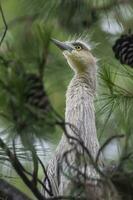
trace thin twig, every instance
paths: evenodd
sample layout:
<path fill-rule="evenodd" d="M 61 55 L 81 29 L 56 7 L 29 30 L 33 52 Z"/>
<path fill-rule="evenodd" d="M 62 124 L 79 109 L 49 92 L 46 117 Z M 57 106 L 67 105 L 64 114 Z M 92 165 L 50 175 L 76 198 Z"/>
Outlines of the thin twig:
<path fill-rule="evenodd" d="M 38 156 L 38 160 L 42 168 L 45 175 L 45 178 L 48 182 L 49 188 L 50 190 L 49 193 L 52 197 L 53 195 L 51 183 L 46 170 L 45 167 L 42 162 L 40 158 Z M 46 188 L 45 189 L 47 192 Z M 46 187 L 46 186 L 45 185 L 45 187 Z"/>
<path fill-rule="evenodd" d="M 32 158 L 33 164 L 33 168 L 32 181 L 37 188 L 38 171 L 38 167 L 39 169 L 38 164 L 38 160 L 37 156 L 35 152 L 32 152 L 35 150 L 32 151 L 31 149 Z"/>
<path fill-rule="evenodd" d="M 22 169 L 23 167 L 22 165 L 12 152 L 10 150 L 7 146 L 0 137 L 0 147 L 3 149 L 10 160 L 10 162 L 18 174 L 24 182 L 32 192 L 37 198 L 37 199 L 41 200 L 45 200 L 45 198 L 40 192 L 37 187 L 35 187 L 31 180 L 26 176 Z"/>
<path fill-rule="evenodd" d="M 77 174 L 82 176 L 85 180 L 87 177 L 89 181 L 89 178 L 85 175 L 87 174 L 82 173 L 79 169 L 80 168 L 77 168 L 69 163 L 67 155 L 69 154 L 74 150 L 76 149 L 74 148 L 73 148 L 69 150 L 64 153 L 62 159 L 62 163 L 64 158 L 67 165 L 70 169 L 72 169 L 77 172 Z M 67 177 L 73 180 L 72 176 L 70 177 L 71 176 Z M 63 173 L 63 170 L 61 167 L 62 171 Z M 65 173 L 65 175 L 66 175 L 66 174 Z"/>
<path fill-rule="evenodd" d="M 8 28 L 5 17 L 3 11 L 1 4 L 0 2 L 0 10 L 3 22 L 5 27 L 3 35 L 0 42 L 0 47 L 6 35 Z"/>
<path fill-rule="evenodd" d="M 46 190 L 47 193 L 51 196 L 52 196 L 50 192 L 43 183 L 37 176 L 36 174 L 35 179 L 37 180 L 34 180 L 34 175 L 33 177 L 34 173 L 33 171 L 33 174 L 29 172 L 21 165 L 21 170 L 25 173 L 31 177 L 32 177 L 32 181 L 35 186 L 37 186 L 37 182 L 42 186 L 44 190 Z M 16 149 L 15 144 L 15 140 L 13 140 L 13 150 L 15 158 L 17 159 Z M 38 160 L 38 157 L 37 158 Z"/>
<path fill-rule="evenodd" d="M 78 134 L 74 131 L 77 130 L 78 129 L 75 129 L 74 125 L 70 124 L 71 123 L 66 123 L 64 124 L 60 123 L 59 125 L 63 128 L 64 132 L 64 133 L 69 140 L 72 140 L 71 142 L 69 141 L 71 145 L 75 145 L 74 144 L 72 141 L 76 141 L 78 145 L 80 145 L 86 154 L 89 158 L 91 162 L 91 163 L 94 167 L 97 172 L 102 176 L 105 177 L 105 175 L 100 169 L 95 161 L 92 156 L 88 149 L 84 144 L 84 143 L 80 137 L 79 139 L 73 136 L 69 135 L 67 131 L 66 132 L 66 128 L 65 125 L 69 125 L 71 128 L 71 130 L 73 126 L 74 128 L 74 130 L 73 129 L 74 134 L 78 135 L 79 138 L 79 134 Z"/>

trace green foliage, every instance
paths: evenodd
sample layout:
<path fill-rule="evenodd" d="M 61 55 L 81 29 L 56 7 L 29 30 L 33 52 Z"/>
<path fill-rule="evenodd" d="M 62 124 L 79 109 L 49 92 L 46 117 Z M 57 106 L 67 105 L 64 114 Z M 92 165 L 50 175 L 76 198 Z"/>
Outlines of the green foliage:
<path fill-rule="evenodd" d="M 4 96 L 5 101 L 3 102 L 5 106 L 1 108 L 1 113 L 6 113 L 6 116 L 10 123 L 13 123 L 19 135 L 22 131 L 31 132 L 35 132 L 34 129 L 40 130 L 41 133 L 46 124 L 43 123 L 44 120 L 48 119 L 50 114 L 52 111 L 47 113 L 47 117 L 45 118 L 44 114 L 45 110 L 41 111 L 36 108 L 36 106 L 32 107 L 29 102 L 26 102 L 26 97 L 28 93 L 32 90 L 32 85 L 36 83 L 30 82 L 27 78 L 29 69 L 32 64 L 36 65 L 36 69 L 34 70 L 34 74 L 38 74 L 41 80 L 39 81 L 43 81 L 43 77 L 44 68 L 47 56 L 47 53 L 49 45 L 49 39 L 50 37 L 48 32 L 43 36 L 46 36 L 46 39 L 42 38 L 43 35 L 42 30 L 39 25 L 37 25 L 36 32 L 36 37 L 31 35 L 31 40 L 27 43 L 25 38 L 26 41 L 22 41 L 23 43 L 22 47 L 18 52 L 14 46 L 7 46 L 6 52 L 3 53 L 6 55 L 6 58 L 1 54 L 2 59 L 1 60 L 2 64 L 1 69 L 1 102 Z M 39 43 L 43 45 L 38 49 L 37 46 Z M 44 94 L 44 98 L 48 98 L 47 97 L 46 91 Z M 42 83 L 42 90 L 46 90 L 43 87 L 43 82 Z M 48 106 L 50 107 L 50 102 L 47 102 Z M 53 123 L 50 118 L 51 125 Z M 28 48 L 25 47 L 26 43 Z M 23 55 L 24 56 L 20 56 L 20 54 Z M 35 51 L 32 50 L 35 49 Z M 34 128 L 33 126 L 34 123 Z M 8 56 L 8 60 L 7 59 Z"/>
<path fill-rule="evenodd" d="M 21 145 L 15 148 L 19 158 L 26 161 L 30 157 L 34 166 L 38 167 L 37 157 L 40 153 L 36 147 L 36 142 L 39 138 L 42 142 L 48 140 L 52 137 L 53 141 L 57 141 L 62 130 L 56 128 L 56 122 L 62 120 L 60 115 L 64 116 L 65 98 L 65 93 L 67 85 L 72 75 L 70 70 L 65 63 L 63 58 L 53 45 L 50 46 L 50 38 L 53 37 L 63 40 L 67 40 L 70 34 L 81 34 L 85 32 L 91 39 L 100 44 L 93 50 L 97 57 L 101 59 L 99 62 L 98 77 L 98 93 L 95 100 L 96 110 L 96 118 L 98 134 L 102 144 L 108 138 L 113 135 L 124 134 L 125 136 L 121 143 L 122 149 L 122 155 L 120 159 L 120 164 L 123 170 L 127 172 L 132 171 L 133 160 L 131 156 L 123 162 L 124 158 L 128 155 L 132 153 L 133 138 L 132 134 L 133 94 L 133 70 L 126 66 L 121 65 L 113 56 L 112 47 L 116 39 L 123 30 L 126 32 L 131 26 L 131 22 L 133 18 L 130 14 L 133 7 L 132 2 L 128 2 L 124 4 L 118 0 L 116 6 L 116 1 L 110 0 L 103 1 L 79 0 L 28 0 L 14 1 L 14 5 L 17 5 L 18 10 L 14 10 L 13 14 L 6 12 L 6 8 L 10 9 L 12 1 L 8 0 L 2 2 L 4 7 L 4 11 L 8 27 L 8 32 L 1 46 L 0 55 L 0 119 L 1 129 L 7 130 L 0 133 L 1 137 L 7 137 L 6 141 L 9 148 L 13 152 L 12 140 L 14 139 L 17 145 L 16 139 L 20 140 Z M 3 165 L 3 161 L 8 159 L 1 148 L 0 155 L 0 164 Z M 114 34 L 110 30 L 110 25 L 114 19 L 120 30 L 118 33 L 114 24 L 113 28 Z M 40 97 L 36 96 L 43 93 L 44 107 L 40 109 L 39 102 Z M 37 77 L 39 81 L 29 80 L 28 76 Z M 128 14 L 129 18 L 124 18 L 125 9 Z M 108 30 L 104 29 L 106 25 L 108 24 Z M 30 95 L 31 100 L 26 97 Z M 13 16 L 13 21 L 9 18 Z M 29 154 L 24 152 L 29 150 Z"/>

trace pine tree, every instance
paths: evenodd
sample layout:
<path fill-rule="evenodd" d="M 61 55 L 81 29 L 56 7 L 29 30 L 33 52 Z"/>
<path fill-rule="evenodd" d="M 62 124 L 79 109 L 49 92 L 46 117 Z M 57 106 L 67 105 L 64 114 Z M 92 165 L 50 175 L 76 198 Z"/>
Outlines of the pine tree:
<path fill-rule="evenodd" d="M 114 2 L 113 0 L 100 1 L 80 0 L 44 0 L 28 0 L 14 1 L 14 12 L 12 20 L 9 13 L 11 0 L 2 1 L 1 13 L 2 25 L 0 49 L 0 119 L 1 126 L 0 141 L 0 173 L 1 177 L 0 182 L 0 197 L 10 199 L 18 199 L 18 195 L 22 199 L 28 199 L 28 193 L 26 196 L 12 185 L 7 183 L 8 179 L 12 183 L 14 176 L 23 180 L 36 199 L 44 199 L 44 195 L 41 191 L 40 186 L 52 196 L 52 189 L 49 191 L 45 184 L 39 176 L 39 169 L 43 171 L 42 176 L 46 178 L 50 184 L 46 171 L 45 155 L 49 152 L 43 146 L 43 142 L 57 140 L 58 136 L 64 129 L 63 111 L 64 109 L 64 92 L 71 75 L 71 73 L 64 64 L 63 59 L 53 46 L 50 46 L 50 38 L 54 37 L 61 40 L 67 40 L 70 35 L 83 33 L 90 36 L 94 42 L 101 44 L 95 47 L 94 51 L 100 59 L 98 73 L 98 93 L 95 100 L 97 129 L 101 144 L 101 148 L 98 152 L 104 151 L 108 145 L 115 139 L 120 141 L 121 149 L 121 154 L 118 160 L 112 164 L 107 158 L 103 181 L 108 184 L 112 181 L 122 197 L 122 199 L 132 199 L 132 187 L 133 183 L 132 170 L 133 163 L 132 156 L 132 146 L 133 142 L 132 135 L 133 93 L 133 84 L 132 57 L 132 35 L 127 35 L 128 30 L 131 26 L 132 14 L 130 17 L 130 12 L 133 8 L 132 2 L 118 0 Z M 103 27 L 102 19 L 110 24 L 112 19 L 123 27 L 118 35 L 116 32 L 115 35 L 107 32 Z M 83 181 L 77 186 L 80 192 L 85 191 L 91 194 L 93 191 L 87 191 Z M 129 18 L 124 15 L 125 9 L 129 14 Z M 69 200 L 76 191 L 71 191 Z M 10 188 L 7 193 L 6 187 Z M 114 45 L 114 52 L 111 50 Z M 115 56 L 120 59 L 116 60 Z"/>

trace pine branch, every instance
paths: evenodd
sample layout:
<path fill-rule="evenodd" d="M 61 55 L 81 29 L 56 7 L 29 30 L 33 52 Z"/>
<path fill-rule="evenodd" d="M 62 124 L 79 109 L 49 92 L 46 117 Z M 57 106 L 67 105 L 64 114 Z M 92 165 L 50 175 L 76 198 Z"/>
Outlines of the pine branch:
<path fill-rule="evenodd" d="M 15 155 L 14 155 L 3 141 L 4 140 L 0 139 L 0 147 L 4 150 L 10 161 L 10 162 L 19 176 L 20 176 L 23 181 L 32 192 L 37 198 L 37 199 L 41 200 L 45 200 L 45 198 L 40 192 L 38 189 L 30 179 L 26 176 L 24 172 L 23 167 Z"/>

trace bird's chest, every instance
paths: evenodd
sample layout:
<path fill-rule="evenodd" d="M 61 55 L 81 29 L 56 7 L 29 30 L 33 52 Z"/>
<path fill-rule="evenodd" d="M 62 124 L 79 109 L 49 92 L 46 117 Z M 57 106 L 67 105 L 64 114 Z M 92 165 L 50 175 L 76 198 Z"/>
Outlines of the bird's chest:
<path fill-rule="evenodd" d="M 66 122 L 73 123 L 75 124 L 75 122 L 77 123 L 81 123 L 82 120 L 83 122 L 83 116 L 85 112 L 86 112 L 89 107 L 89 105 L 93 103 L 93 99 L 92 96 L 90 96 L 89 88 L 84 84 L 80 85 L 79 83 L 76 85 L 70 86 L 67 91 L 66 98 L 66 105 L 65 118 Z"/>

